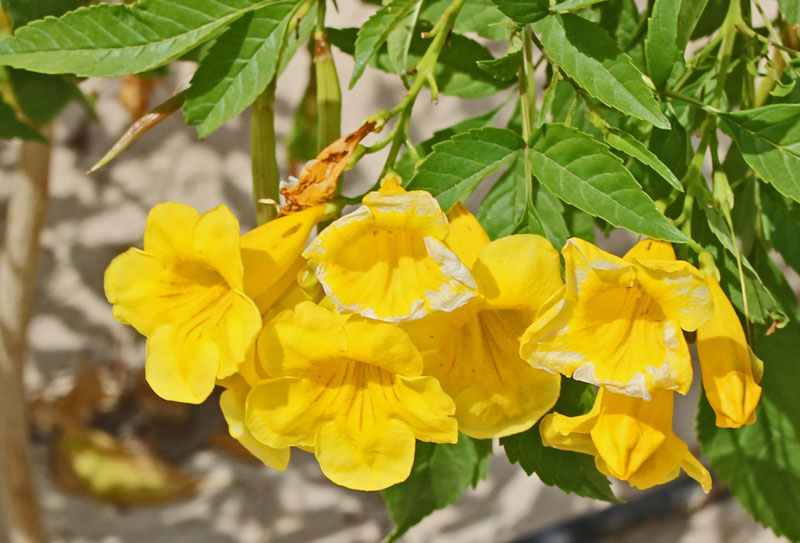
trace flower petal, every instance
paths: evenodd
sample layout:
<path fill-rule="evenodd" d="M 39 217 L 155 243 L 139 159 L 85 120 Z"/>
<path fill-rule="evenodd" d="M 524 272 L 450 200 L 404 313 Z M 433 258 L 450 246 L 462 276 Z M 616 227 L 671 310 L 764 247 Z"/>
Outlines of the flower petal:
<path fill-rule="evenodd" d="M 316 455 L 323 473 L 335 483 L 352 489 L 367 491 L 381 490 L 403 481 L 409 476 L 413 463 L 415 448 L 414 436 L 408 426 L 397 420 L 389 419 L 379 425 L 370 422 L 355 430 L 341 421 L 332 421 L 323 425 L 318 434 L 316 444 Z"/>
<path fill-rule="evenodd" d="M 144 236 L 144 251 L 166 262 L 171 262 L 195 258 L 194 229 L 200 216 L 197 210 L 187 205 L 170 202 L 165 202 L 155 206 L 148 212 Z"/>
<path fill-rule="evenodd" d="M 676 322 L 684 330 L 693 331 L 710 319 L 713 312 L 713 303 L 705 276 L 689 263 L 684 261 L 640 260 L 635 261 L 637 279 L 645 291 L 656 301 L 667 318 Z"/>
<path fill-rule="evenodd" d="M 284 471 L 288 465 L 290 457 L 290 448 L 275 449 L 260 442 L 250 433 L 245 424 L 245 410 L 246 398 L 250 388 L 240 376 L 234 376 L 226 380 L 225 385 L 227 389 L 220 395 L 220 408 L 227 423 L 230 435 L 251 453 L 265 464 L 279 471 Z"/>
<path fill-rule="evenodd" d="M 240 234 L 238 221 L 226 206 L 221 205 L 202 214 L 194 228 L 194 244 L 195 248 L 206 264 L 220 274 L 232 289 L 243 290 L 243 267 L 240 248 Z"/>
<path fill-rule="evenodd" d="M 394 389 L 397 399 L 395 406 L 397 417 L 410 427 L 416 439 L 423 441 L 442 443 L 456 443 L 458 438 L 458 423 L 453 416 L 456 409 L 454 402 L 442 389 L 437 380 L 431 377 L 407 377 L 399 376 L 395 382 Z"/>
<path fill-rule="evenodd" d="M 106 270 L 104 277 L 105 296 L 113 306 L 113 316 L 119 322 L 133 326 L 141 335 L 149 335 L 165 321 L 164 316 L 174 302 L 165 298 L 170 291 L 169 285 L 165 283 L 169 275 L 163 263 L 156 257 L 137 249 L 132 248 L 114 258 Z"/>
<path fill-rule="evenodd" d="M 347 340 L 341 321 L 329 311 L 311 302 L 302 302 L 293 309 L 282 312 L 264 326 L 258 339 L 257 346 L 259 359 L 265 363 L 267 373 L 272 376 L 303 375 L 315 364 L 341 358 L 347 349 Z"/>
<path fill-rule="evenodd" d="M 529 234 L 519 234 L 505 237 L 494 241 L 483 248 L 472 269 L 482 295 L 491 307 L 501 309 L 525 309 L 533 317 L 546 301 L 562 287 L 560 256 L 545 237 Z"/>
<path fill-rule="evenodd" d="M 637 259 L 664 260 L 675 260 L 676 258 L 674 250 L 669 242 L 646 238 L 639 242 L 624 255 L 623 259 L 627 261 L 632 262 Z"/>
<path fill-rule="evenodd" d="M 756 382 L 751 361 L 751 355 L 742 326 L 733 307 L 715 279 L 709 277 L 708 282 L 711 294 L 714 301 L 714 313 L 711 319 L 697 329 L 697 349 L 701 367 L 703 384 L 708 400 L 715 412 L 717 426 L 729 428 L 737 428 L 755 421 L 755 410 L 761 397 L 761 388 Z"/>
<path fill-rule="evenodd" d="M 156 394 L 167 400 L 197 404 L 202 402 L 209 396 L 215 385 L 217 369 L 219 367 L 220 351 L 218 346 L 210 337 L 201 335 L 188 339 L 177 326 L 168 324 L 159 327 L 148 337 L 145 364 L 146 380 Z"/>
<path fill-rule="evenodd" d="M 244 268 L 244 290 L 251 298 L 256 299 L 263 294 L 272 290 L 274 286 L 296 263 L 307 242 L 312 229 L 325 214 L 327 206 L 319 205 L 299 212 L 278 218 L 254 229 L 241 237 L 241 249 Z"/>
<path fill-rule="evenodd" d="M 490 238 L 483 229 L 477 219 L 462 203 L 458 202 L 447 214 L 449 225 L 449 233 L 444 242 L 468 268 L 472 268 L 475 261 L 483 248 L 491 242 Z"/>
<path fill-rule="evenodd" d="M 410 377 L 415 377 L 421 375 L 423 366 L 422 358 L 418 350 L 407 333 L 397 326 L 389 323 L 370 321 L 364 319 L 354 318 L 344 324 L 344 329 L 347 340 L 347 352 L 346 356 L 350 359 L 372 364 L 388 371 Z"/>

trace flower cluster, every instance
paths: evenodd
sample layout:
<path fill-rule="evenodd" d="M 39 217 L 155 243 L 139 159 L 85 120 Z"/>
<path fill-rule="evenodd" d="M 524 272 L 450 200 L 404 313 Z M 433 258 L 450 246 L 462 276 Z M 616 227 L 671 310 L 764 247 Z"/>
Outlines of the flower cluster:
<path fill-rule="evenodd" d="M 668 244 L 647 239 L 621 259 L 582 240 L 571 238 L 563 249 L 564 281 L 560 254 L 540 235 L 518 234 L 491 241 L 472 214 L 459 204 L 446 216 L 429 192 L 405 190 L 389 175 L 379 190 L 366 195 L 360 208 L 332 222 L 305 246 L 316 223 L 331 216 L 332 206 L 322 204 L 276 219 L 240 237 L 238 221 L 222 206 L 201 215 L 187 206 L 171 203 L 155 206 L 148 217 L 143 250 L 131 249 L 114 260 L 106 271 L 105 288 L 116 319 L 147 335 L 146 378 L 156 393 L 169 400 L 199 404 L 219 385 L 225 389 L 219 402 L 232 436 L 265 463 L 279 470 L 286 468 L 292 446 L 314 453 L 325 475 L 338 484 L 358 490 L 380 490 L 408 478 L 417 441 L 456 443 L 459 431 L 476 438 L 503 437 L 530 429 L 538 422 L 544 444 L 594 455 L 599 470 L 643 488 L 671 480 L 682 468 L 708 489 L 710 476 L 672 431 L 673 392 L 686 393 L 692 380 L 691 358 L 681 330 L 696 331 L 705 389 L 720 426 L 736 427 L 752 422 L 761 389 L 737 315 L 715 280 L 677 259 Z M 574 418 L 550 412 L 559 397 L 561 374 L 600 387 L 591 412 Z"/>

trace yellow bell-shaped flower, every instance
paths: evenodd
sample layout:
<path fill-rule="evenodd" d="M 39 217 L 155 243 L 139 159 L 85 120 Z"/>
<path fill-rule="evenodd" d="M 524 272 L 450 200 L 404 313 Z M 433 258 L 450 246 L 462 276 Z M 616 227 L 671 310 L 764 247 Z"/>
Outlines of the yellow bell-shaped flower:
<path fill-rule="evenodd" d="M 706 396 L 716 415 L 716 425 L 720 427 L 737 428 L 755 421 L 756 416 L 755 411 L 761 397 L 760 376 L 760 366 L 755 368 L 742 326 L 734 309 L 715 278 L 708 276 L 709 287 L 714 303 L 714 312 L 710 320 L 697 329 L 697 348 L 702 374 L 702 380 Z"/>
<path fill-rule="evenodd" d="M 191 207 L 175 203 L 164 203 L 154 207 L 148 215 L 144 237 L 144 250 L 131 249 L 115 258 L 105 272 L 105 291 L 117 321 L 131 325 L 148 338 L 145 365 L 146 380 L 158 395 L 168 400 L 200 404 L 210 393 L 218 380 L 233 375 L 262 326 L 258 308 L 243 291 L 243 270 L 238 222 L 226 207 L 220 206 L 201 215 Z"/>
<path fill-rule="evenodd" d="M 527 329 L 522 340 L 521 356 L 535 367 L 573 377 L 578 380 L 606 387 L 611 391 L 646 399 L 657 389 L 675 390 L 685 395 L 693 379 L 690 354 L 681 330 L 694 331 L 711 317 L 713 304 L 704 275 L 686 261 L 676 261 L 670 244 L 647 239 L 639 243 L 623 259 L 612 255 L 583 240 L 571 238 L 563 249 L 566 283 L 563 295 L 552 298 L 535 322 Z"/>
<path fill-rule="evenodd" d="M 474 216 L 458 203 L 448 214 L 451 229 L 446 243 L 472 270 L 480 295 L 456 313 L 434 314 L 424 319 L 403 325 L 423 352 L 426 374 L 434 376 L 456 403 L 456 417 L 461 431 L 474 438 L 502 437 L 527 430 L 556 403 L 560 389 L 560 376 L 530 366 L 519 357 L 520 338 L 546 300 L 562 287 L 559 255 L 546 239 L 536 235 L 513 235 L 491 242 Z"/>
<path fill-rule="evenodd" d="M 475 296 L 475 283 L 466 266 L 442 243 L 448 233 L 447 219 L 434 198 L 425 191 L 405 191 L 394 177 L 386 177 L 379 191 L 368 193 L 357 210 L 333 222 L 310 245 L 303 255 L 317 265 L 317 276 L 327 294 L 339 310 L 389 322 L 398 322 L 419 319 L 434 311 L 453 311 Z"/>
<path fill-rule="evenodd" d="M 598 470 L 605 474 L 626 481 L 637 488 L 644 489 L 671 481 L 679 475 L 681 469 L 701 484 L 705 493 L 711 489 L 711 475 L 690 452 L 686 444 L 675 435 L 672 429 L 672 421 L 674 393 L 664 390 L 654 390 L 650 401 L 611 392 L 601 387 L 589 414 L 571 417 L 555 413 L 547 415 L 541 421 L 540 432 L 544 445 L 561 449 L 593 455 Z"/>
<path fill-rule="evenodd" d="M 267 364 L 266 372 L 272 377 L 256 384 L 247 396 L 246 423 L 249 431 L 261 442 L 274 448 L 298 446 L 314 451 L 324 474 L 337 484 L 359 490 L 379 490 L 405 480 L 409 475 L 413 462 L 416 439 L 441 443 L 457 442 L 457 424 L 453 416 L 455 407 L 436 380 L 422 375 L 422 357 L 407 334 L 395 325 L 335 314 L 311 302 L 302 302 L 292 310 L 282 312 L 264 327 L 258 341 L 259 358 Z"/>

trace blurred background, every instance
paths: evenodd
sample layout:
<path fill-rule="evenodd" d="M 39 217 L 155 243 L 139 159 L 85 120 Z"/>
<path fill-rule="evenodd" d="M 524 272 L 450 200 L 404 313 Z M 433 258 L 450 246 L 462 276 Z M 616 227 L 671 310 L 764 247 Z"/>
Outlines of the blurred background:
<path fill-rule="evenodd" d="M 89 176 L 85 172 L 107 151 L 137 116 L 187 86 L 194 65 L 176 62 L 167 76 L 155 79 L 87 80 L 79 86 L 93 100 L 99 119 L 92 121 L 81 106 L 72 104 L 53 122 L 50 150 L 16 141 L 0 141 L 0 230 L 6 231 L 7 201 L 24 174 L 21 157 L 32 156 L 41 168 L 49 158 L 49 201 L 43 230 L 24 382 L 31 426 L 33 463 L 45 527 L 52 541 L 60 543 L 174 542 L 213 543 L 304 542 L 339 543 L 380 541 L 393 527 L 379 494 L 352 491 L 332 485 L 321 473 L 313 456 L 297 450 L 286 473 L 277 473 L 254 460 L 229 436 L 215 396 L 198 406 L 167 403 L 155 396 L 143 380 L 144 340 L 133 329 L 115 322 L 103 293 L 103 273 L 111 259 L 131 246 L 140 246 L 148 209 L 161 201 L 189 203 L 203 212 L 224 202 L 239 219 L 244 232 L 255 226 L 250 189 L 249 121 L 247 112 L 200 142 L 178 113 L 150 131 L 116 160 Z M 511 465 L 497 445 L 488 477 L 456 505 L 434 513 L 402 538 L 407 542 L 466 543 L 520 541 L 543 542 L 612 541 L 761 543 L 782 541 L 753 521 L 720 483 L 707 497 L 694 482 L 681 481 L 647 494 L 616 483 L 615 492 L 629 504 L 615 507 L 562 493 Z M 346 91 L 353 62 L 334 50 L 343 92 L 343 134 L 357 128 L 365 116 L 398 103 L 404 91 L 394 77 L 369 69 L 353 90 Z M 434 107 L 423 90 L 410 127 L 417 142 L 441 128 L 497 105 L 491 100 L 466 101 L 444 95 Z M 277 86 L 277 134 L 284 141 L 291 128 L 291 116 L 307 83 L 309 55 L 299 52 Z M 367 156 L 345 176 L 345 194 L 358 194 L 376 181 L 385 153 Z M 699 454 L 694 432 L 695 389 L 687 398 L 678 398 L 675 420 L 677 433 Z M 330 12 L 330 26 L 356 26 L 374 11 L 354 2 L 340 2 L 340 13 Z M 620 231 L 599 244 L 621 255 L 634 240 Z M 285 146 L 278 151 L 284 180 L 289 174 Z M 478 202 L 489 186 L 488 181 L 472 201 Z"/>

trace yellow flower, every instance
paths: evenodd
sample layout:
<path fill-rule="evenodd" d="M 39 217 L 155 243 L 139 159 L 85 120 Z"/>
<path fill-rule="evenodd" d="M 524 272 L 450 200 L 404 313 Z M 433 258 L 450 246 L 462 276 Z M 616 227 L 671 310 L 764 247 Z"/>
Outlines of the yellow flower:
<path fill-rule="evenodd" d="M 711 489 L 711 479 L 709 473 L 691 453 L 685 443 L 676 436 L 672 429 L 672 420 L 674 393 L 664 390 L 654 390 L 650 401 L 611 392 L 601 388 L 591 411 L 584 415 L 570 417 L 555 413 L 547 415 L 541 420 L 540 431 L 543 443 L 547 446 L 593 455 L 598 470 L 605 474 L 627 481 L 637 488 L 644 489 L 671 481 L 677 477 L 682 469 L 701 484 L 705 493 Z"/>
<path fill-rule="evenodd" d="M 355 211 L 331 224 L 311 244 L 303 255 L 317 265 L 317 276 L 326 292 L 339 310 L 383 321 L 396 322 L 418 319 L 433 311 L 451 311 L 463 305 L 474 296 L 475 282 L 467 269 L 443 243 L 448 233 L 448 223 L 436 200 L 426 191 L 405 192 L 393 177 L 386 177 L 379 191 L 368 193 L 363 199 L 363 205 Z"/>
<path fill-rule="evenodd" d="M 560 376 L 531 367 L 519 357 L 520 337 L 545 301 L 562 287 L 559 255 L 546 239 L 533 235 L 514 235 L 491 242 L 473 215 L 459 203 L 449 214 L 451 229 L 446 242 L 462 260 L 470 266 L 481 295 L 456 314 L 434 314 L 427 318 L 403 325 L 423 352 L 426 373 L 435 377 L 456 403 L 456 416 L 461 432 L 476 438 L 501 437 L 527 430 L 556 403 L 560 389 Z"/>
<path fill-rule="evenodd" d="M 638 244 L 623 258 L 616 257 L 583 240 L 571 238 L 563 249 L 566 283 L 563 295 L 552 298 L 522 338 L 521 356 L 535 367 L 573 377 L 578 380 L 603 386 L 614 392 L 649 399 L 653 391 L 660 388 L 686 393 L 691 383 L 692 373 L 690 354 L 681 330 L 695 330 L 709 319 L 713 311 L 713 304 L 705 277 L 688 262 L 676 261 L 670 244 L 647 239 Z"/>
<path fill-rule="evenodd" d="M 407 334 L 394 325 L 334 314 L 310 302 L 302 302 L 294 310 L 284 311 L 265 326 L 258 340 L 259 358 L 267 363 L 267 373 L 273 377 L 255 385 L 247 397 L 246 422 L 248 429 L 260 442 L 275 448 L 298 446 L 313 449 L 324 474 L 337 484 L 359 490 L 378 490 L 407 479 L 412 466 L 416 439 L 441 443 L 452 443 L 457 441 L 457 424 L 452 415 L 455 410 L 452 400 L 443 392 L 435 379 L 422 376 L 422 357 Z"/>
<path fill-rule="evenodd" d="M 754 369 L 750 351 L 742 326 L 733 307 L 715 279 L 709 276 L 708 281 L 714 304 L 714 313 L 711 319 L 697 329 L 697 348 L 701 368 L 703 385 L 709 402 L 716 413 L 716 425 L 721 427 L 736 428 L 754 422 L 756 417 L 755 410 L 761 395 L 761 388 L 758 384 L 760 377 L 760 368 Z"/>
<path fill-rule="evenodd" d="M 105 273 L 105 294 L 113 306 L 113 314 L 118 321 L 131 325 L 148 338 L 145 368 L 147 381 L 158 395 L 168 400 L 195 403 L 202 402 L 214 388 L 215 381 L 234 374 L 262 325 L 258 308 L 243 292 L 243 267 L 239 244 L 239 227 L 235 218 L 226 207 L 220 206 L 201 215 L 191 207 L 175 203 L 156 205 L 149 213 L 144 236 L 144 250 L 131 249 L 115 258 Z"/>

